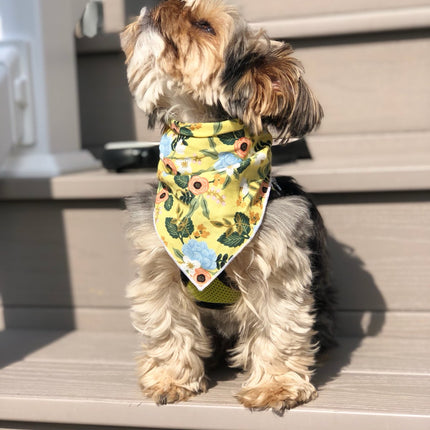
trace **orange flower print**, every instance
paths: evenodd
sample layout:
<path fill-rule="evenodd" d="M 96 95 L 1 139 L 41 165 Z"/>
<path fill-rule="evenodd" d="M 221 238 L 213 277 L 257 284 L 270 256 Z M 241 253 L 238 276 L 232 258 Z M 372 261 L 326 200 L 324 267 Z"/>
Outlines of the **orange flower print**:
<path fill-rule="evenodd" d="M 244 201 L 242 196 L 240 195 L 237 200 L 236 202 L 236 206 L 244 208 L 246 206 L 246 202 Z"/>
<path fill-rule="evenodd" d="M 247 155 L 251 147 L 252 143 L 251 139 L 250 139 L 246 137 L 242 137 L 235 141 L 234 146 L 235 153 L 241 158 L 244 159 Z"/>
<path fill-rule="evenodd" d="M 202 194 L 208 191 L 209 187 L 209 183 L 207 179 L 199 176 L 195 176 L 190 179 L 190 180 L 188 184 L 188 187 L 191 192 L 196 195 Z"/>
<path fill-rule="evenodd" d="M 262 209 L 263 209 L 263 200 L 261 196 L 260 196 L 256 202 L 254 202 L 254 206 L 258 207 Z"/>
<path fill-rule="evenodd" d="M 197 229 L 193 234 L 193 236 L 197 239 L 201 237 L 202 238 L 206 238 L 211 234 L 203 224 L 199 224 L 201 225 L 198 225 Z"/>
<path fill-rule="evenodd" d="M 169 196 L 169 191 L 168 193 L 167 189 L 162 189 L 161 191 L 157 193 L 156 198 L 156 204 L 162 203 L 163 202 L 167 200 Z"/>
<path fill-rule="evenodd" d="M 176 175 L 177 173 L 177 169 L 173 161 L 167 158 L 163 158 L 163 160 L 162 160 L 165 166 L 167 171 L 171 174 Z"/>
<path fill-rule="evenodd" d="M 209 272 L 201 268 L 196 268 L 198 269 L 195 269 L 193 277 L 194 281 L 200 285 L 203 285 L 208 282 L 211 278 L 211 276 Z"/>
<path fill-rule="evenodd" d="M 217 187 L 224 184 L 225 180 L 225 177 L 222 176 L 218 173 L 214 175 L 214 181 L 213 183 L 215 187 Z"/>
<path fill-rule="evenodd" d="M 257 213 L 251 211 L 249 215 L 250 215 L 250 221 L 252 224 L 256 224 L 258 223 L 260 219 L 260 215 Z"/>
<path fill-rule="evenodd" d="M 202 128 L 202 124 L 200 123 L 193 123 L 195 124 L 191 124 L 190 127 L 191 130 L 194 130 Z"/>
<path fill-rule="evenodd" d="M 178 135 L 180 131 L 180 130 L 179 126 L 174 122 L 172 122 L 171 125 L 171 129 L 175 131 Z"/>
<path fill-rule="evenodd" d="M 270 186 L 268 182 L 264 181 L 261 185 L 259 190 L 258 193 L 259 196 L 264 197 L 266 194 Z"/>

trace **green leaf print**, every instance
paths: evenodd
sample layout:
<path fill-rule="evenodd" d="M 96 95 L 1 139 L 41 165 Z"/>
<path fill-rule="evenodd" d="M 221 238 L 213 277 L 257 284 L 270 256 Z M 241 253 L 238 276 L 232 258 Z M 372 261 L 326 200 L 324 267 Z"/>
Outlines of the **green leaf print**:
<path fill-rule="evenodd" d="M 222 143 L 226 145 L 234 145 L 235 142 L 240 138 L 245 136 L 245 134 L 243 130 L 237 130 L 239 131 L 226 133 L 219 136 L 218 136 Z"/>
<path fill-rule="evenodd" d="M 213 151 L 216 152 L 216 144 L 213 137 L 209 137 L 208 139 L 209 143 L 210 146 Z"/>
<path fill-rule="evenodd" d="M 217 267 L 218 270 L 225 266 L 229 259 L 229 255 L 227 254 L 219 254 L 217 257 L 216 261 Z"/>
<path fill-rule="evenodd" d="M 166 211 L 170 211 L 172 209 L 173 205 L 173 196 L 171 195 L 169 195 L 168 199 L 165 201 L 164 206 L 164 207 Z"/>
<path fill-rule="evenodd" d="M 266 176 L 263 175 L 263 171 L 262 167 L 259 167 L 257 171 L 258 176 L 262 179 Z"/>
<path fill-rule="evenodd" d="M 236 225 L 236 229 L 238 233 L 242 236 L 248 236 L 251 230 L 250 221 L 249 217 L 243 213 L 240 212 L 236 212 L 234 218 Z"/>
<path fill-rule="evenodd" d="M 227 175 L 225 178 L 225 180 L 222 188 L 223 190 L 231 183 L 231 179 L 230 176 Z"/>
<path fill-rule="evenodd" d="M 271 166 L 270 168 L 270 163 L 267 163 L 264 167 L 262 172 L 263 176 L 261 176 L 265 179 L 269 178 L 270 176 Z"/>
<path fill-rule="evenodd" d="M 180 237 L 176 223 L 173 222 L 173 218 L 169 217 L 165 219 L 165 226 L 167 231 L 172 238 L 176 239 Z"/>
<path fill-rule="evenodd" d="M 240 235 L 236 232 L 231 233 L 233 234 L 228 235 L 224 232 L 217 240 L 224 245 L 230 247 L 234 248 L 239 246 L 244 242 L 245 238 L 245 237 Z"/>
<path fill-rule="evenodd" d="M 180 139 L 180 137 L 175 137 L 177 138 L 174 138 L 171 144 L 171 147 L 173 151 L 175 151 L 178 143 Z"/>
<path fill-rule="evenodd" d="M 270 178 L 270 172 L 271 170 L 270 165 L 265 165 L 267 166 L 261 167 L 257 170 L 257 172 L 260 178 L 268 182 L 269 182 Z"/>
<path fill-rule="evenodd" d="M 271 146 L 272 142 L 270 140 L 268 141 L 260 141 L 256 143 L 255 147 L 255 151 L 257 152 L 263 149 L 268 146 Z"/>
<path fill-rule="evenodd" d="M 175 175 L 174 178 L 175 183 L 181 188 L 184 189 L 186 189 L 188 185 L 190 178 L 189 176 L 185 175 Z"/>
<path fill-rule="evenodd" d="M 182 220 L 178 222 L 177 227 L 178 234 L 183 238 L 189 237 L 194 231 L 194 227 L 193 223 L 191 219 L 186 217 L 182 219 Z"/>
<path fill-rule="evenodd" d="M 194 135 L 191 129 L 190 128 L 185 126 L 186 127 L 180 127 L 179 132 L 179 134 L 186 136 L 193 137 Z"/>
<path fill-rule="evenodd" d="M 250 164 L 252 159 L 248 158 L 239 164 L 241 165 L 236 169 L 237 173 L 242 173 Z"/>
<path fill-rule="evenodd" d="M 177 258 L 180 258 L 178 259 L 183 260 L 184 255 L 183 254 L 182 252 L 175 248 L 173 248 L 173 252 Z"/>
<path fill-rule="evenodd" d="M 199 195 L 199 197 L 194 199 L 190 202 L 189 209 L 188 213 L 186 214 L 186 218 L 191 217 L 200 205 L 200 201 L 199 201 L 201 197 Z"/>
<path fill-rule="evenodd" d="M 191 205 L 190 204 L 193 200 L 195 197 L 195 195 L 188 190 L 186 192 L 182 192 L 182 194 L 179 198 L 180 201 L 187 205 Z"/>
<path fill-rule="evenodd" d="M 221 130 L 222 128 L 222 124 L 220 122 L 216 122 L 215 124 L 214 122 L 214 135 L 218 134 Z"/>
<path fill-rule="evenodd" d="M 216 152 L 211 151 L 202 149 L 199 152 L 215 160 L 217 160 L 219 157 L 218 153 Z"/>
<path fill-rule="evenodd" d="M 208 205 L 206 200 L 203 196 L 201 199 L 201 206 L 203 215 L 207 218 L 210 219 L 210 213 Z"/>
<path fill-rule="evenodd" d="M 230 228 L 229 226 L 225 232 L 225 234 L 226 238 L 230 236 L 232 233 L 233 235 L 234 230 L 233 226 L 230 226 Z"/>
<path fill-rule="evenodd" d="M 171 237 L 175 239 L 180 239 L 183 243 L 183 238 L 187 238 L 192 234 L 194 230 L 194 226 L 192 220 L 189 218 L 184 218 L 180 220 L 175 219 L 168 217 L 165 221 L 165 226 L 167 231 Z"/>

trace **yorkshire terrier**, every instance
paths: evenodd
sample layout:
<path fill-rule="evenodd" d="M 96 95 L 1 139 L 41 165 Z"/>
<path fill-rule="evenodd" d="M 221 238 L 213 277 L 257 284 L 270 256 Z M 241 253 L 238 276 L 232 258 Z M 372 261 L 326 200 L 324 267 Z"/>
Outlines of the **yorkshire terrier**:
<path fill-rule="evenodd" d="M 150 11 L 143 9 L 139 17 L 122 32 L 120 41 L 126 57 L 129 86 L 137 105 L 148 115 L 150 127 L 159 121 L 165 128 L 160 144 L 159 181 L 158 190 L 128 199 L 128 208 L 131 214 L 130 236 L 137 250 L 138 278 L 127 287 L 133 325 L 142 335 L 142 353 L 138 362 L 139 380 L 143 393 L 159 404 L 181 401 L 207 390 L 206 371 L 210 357 L 217 356 L 216 349 L 223 346 L 230 367 L 243 369 L 247 377 L 236 398 L 247 408 L 282 411 L 314 399 L 318 395 L 311 381 L 317 354 L 333 343 L 332 291 L 329 283 L 324 225 L 316 207 L 291 177 L 271 178 L 270 171 L 272 132 L 282 141 L 304 135 L 319 126 L 323 113 L 320 105 L 304 80 L 302 64 L 293 57 L 291 45 L 269 39 L 265 32 L 252 30 L 234 8 L 216 0 L 166 0 Z"/>

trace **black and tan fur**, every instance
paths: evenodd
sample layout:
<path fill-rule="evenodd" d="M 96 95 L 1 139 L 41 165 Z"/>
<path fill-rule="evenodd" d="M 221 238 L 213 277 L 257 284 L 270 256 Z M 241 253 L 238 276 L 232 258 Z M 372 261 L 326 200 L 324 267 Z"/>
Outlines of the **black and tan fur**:
<path fill-rule="evenodd" d="M 239 302 L 223 309 L 208 309 L 199 307 L 185 289 L 179 270 L 156 235 L 152 223 L 153 195 L 136 196 L 127 201 L 132 219 L 130 236 L 137 250 L 138 277 L 128 288 L 133 326 L 142 334 L 142 350 L 138 367 L 142 391 L 158 403 L 168 403 L 184 400 L 207 389 L 205 362 L 214 352 L 215 343 L 210 333 L 217 332 L 217 338 L 234 339 L 235 343 L 228 352 L 228 364 L 246 371 L 247 379 L 236 398 L 245 406 L 254 409 L 272 408 L 279 411 L 309 401 L 317 396 L 311 380 L 317 352 L 333 342 L 332 294 L 329 284 L 323 222 L 316 208 L 303 191 L 291 178 L 279 178 L 272 188 L 272 196 L 262 225 L 256 236 L 226 269 L 226 274 L 242 292 Z M 218 0 L 167 0 L 150 12 L 145 11 L 121 33 L 122 46 L 125 52 L 130 89 L 139 107 L 148 115 L 151 124 L 174 119 L 185 122 L 205 122 L 239 118 L 256 134 L 267 128 L 275 131 L 280 139 L 303 135 L 317 127 L 322 117 L 322 109 L 303 78 L 303 69 L 289 45 L 269 40 L 264 32 L 251 30 L 235 10 Z"/>

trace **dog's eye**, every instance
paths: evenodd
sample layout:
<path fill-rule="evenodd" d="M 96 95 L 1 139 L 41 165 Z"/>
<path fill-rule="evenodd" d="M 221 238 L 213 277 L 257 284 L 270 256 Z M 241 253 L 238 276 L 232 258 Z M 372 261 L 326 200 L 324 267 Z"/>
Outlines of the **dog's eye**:
<path fill-rule="evenodd" d="M 193 25 L 200 30 L 213 35 L 216 35 L 215 31 L 209 22 L 205 20 L 201 20 L 193 22 Z"/>

